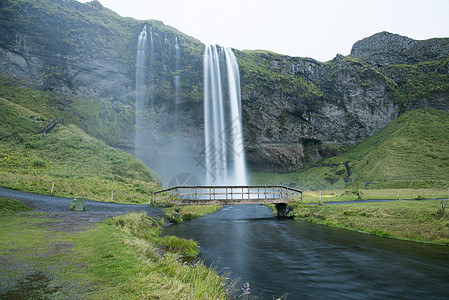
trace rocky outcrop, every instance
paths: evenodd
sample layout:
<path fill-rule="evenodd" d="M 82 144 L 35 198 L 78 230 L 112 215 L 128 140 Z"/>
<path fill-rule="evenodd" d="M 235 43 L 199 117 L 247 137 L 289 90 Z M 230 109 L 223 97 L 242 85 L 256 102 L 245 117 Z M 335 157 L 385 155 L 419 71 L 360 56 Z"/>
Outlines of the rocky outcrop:
<path fill-rule="evenodd" d="M 387 32 L 381 32 L 357 42 L 353 45 L 350 56 L 363 59 L 374 66 L 383 67 L 391 65 L 408 64 L 415 64 L 420 62 L 440 60 L 449 57 L 449 38 L 438 38 L 420 41 Z"/>
<path fill-rule="evenodd" d="M 153 38 L 152 55 L 146 57 L 146 109 L 143 113 L 147 121 L 140 125 L 148 133 L 142 143 L 147 146 L 141 155 L 147 158 L 147 163 L 160 172 L 166 167 L 167 160 L 161 161 L 160 157 L 168 157 L 171 164 L 176 165 L 195 157 L 188 169 L 199 168 L 204 142 L 202 95 L 203 75 L 202 56 L 204 44 L 158 21 L 139 21 L 122 17 L 105 8 L 97 1 L 83 4 L 73 0 L 56 1 L 6 0 L 0 3 L 0 72 L 3 77 L 20 79 L 38 89 L 55 93 L 62 99 L 63 107 L 76 115 L 73 120 L 89 132 L 114 145 L 126 146 L 133 151 L 135 126 L 135 70 L 137 37 L 145 24 Z M 243 126 L 247 160 L 253 171 L 290 171 L 301 167 L 303 163 L 338 154 L 340 148 L 357 143 L 376 133 L 405 110 L 426 106 L 449 110 L 449 39 L 436 39 L 419 41 L 386 32 L 382 32 L 355 43 L 349 56 L 339 56 L 325 64 L 310 58 L 290 57 L 265 51 L 234 51 L 239 64 L 241 79 Z M 89 99 L 84 112 L 73 110 L 81 99 Z M 100 112 L 93 114 L 87 113 L 95 106 Z M 100 130 L 103 123 L 112 128 Z M 162 164 L 160 168 L 153 165 Z"/>

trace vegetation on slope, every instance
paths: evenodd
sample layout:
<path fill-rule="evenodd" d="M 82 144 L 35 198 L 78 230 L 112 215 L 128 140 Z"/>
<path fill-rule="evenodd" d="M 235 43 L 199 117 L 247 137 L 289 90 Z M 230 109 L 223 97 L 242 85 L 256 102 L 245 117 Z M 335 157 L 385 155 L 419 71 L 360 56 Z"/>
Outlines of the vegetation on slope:
<path fill-rule="evenodd" d="M 112 200 L 125 203 L 148 203 L 153 191 L 160 189 L 156 174 L 131 155 L 115 149 L 96 139 L 86 134 L 76 126 L 71 124 L 59 125 L 49 134 L 37 134 L 40 128 L 46 124 L 48 119 L 37 113 L 0 97 L 0 185 L 4 187 L 39 193 L 73 197 L 84 197 L 95 200 L 104 201 Z"/>
<path fill-rule="evenodd" d="M 449 95 L 449 76 L 448 72 L 449 68 L 449 58 L 448 58 L 437 61 L 424 62 L 412 65 L 393 65 L 380 70 L 385 74 L 396 82 L 397 86 L 393 93 L 393 95 L 399 104 L 401 111 L 405 111 L 410 106 L 416 105 L 421 100 L 425 99 L 429 100 L 441 98 L 447 98 Z"/>
<path fill-rule="evenodd" d="M 18 104 L 40 114 L 47 119 L 58 118 L 77 125 L 89 134 L 101 139 L 107 143 L 114 145 L 122 143 L 129 139 L 129 126 L 134 123 L 134 107 L 123 105 L 117 101 L 100 101 L 94 97 L 77 98 L 67 95 L 63 95 L 50 91 L 44 91 L 37 89 L 32 85 L 28 83 L 16 80 L 0 77 L 0 97 L 4 98 L 10 101 Z"/>
<path fill-rule="evenodd" d="M 447 130 L 449 122 L 449 113 L 433 109 L 426 108 L 406 112 L 379 132 L 361 143 L 349 149 L 339 156 L 321 160 L 315 163 L 306 165 L 295 173 L 284 174 L 264 173 L 256 173 L 253 177 L 253 183 L 282 184 L 303 189 L 317 189 L 344 188 L 347 183 L 360 182 L 372 188 L 396 188 L 445 187 L 449 186 L 449 131 Z"/>

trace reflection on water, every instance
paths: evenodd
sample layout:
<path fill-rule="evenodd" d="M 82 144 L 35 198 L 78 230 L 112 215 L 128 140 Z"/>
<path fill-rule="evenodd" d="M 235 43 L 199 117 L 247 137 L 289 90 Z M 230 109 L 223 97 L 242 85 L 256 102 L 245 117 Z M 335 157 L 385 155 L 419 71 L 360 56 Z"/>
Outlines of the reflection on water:
<path fill-rule="evenodd" d="M 243 287 L 244 283 L 249 282 L 252 295 L 258 295 L 260 299 L 271 299 L 287 295 L 287 299 L 314 298 L 374 299 L 385 298 L 414 299 L 433 299 L 449 298 L 449 247 L 444 247 L 382 238 L 371 235 L 299 221 L 280 219 L 271 214 L 271 209 L 258 205 L 231 205 L 217 212 L 182 224 L 167 227 L 163 233 L 193 239 L 199 242 L 206 264 L 217 263 L 219 268 L 232 272 L 230 278 L 239 278 L 239 286 Z"/>

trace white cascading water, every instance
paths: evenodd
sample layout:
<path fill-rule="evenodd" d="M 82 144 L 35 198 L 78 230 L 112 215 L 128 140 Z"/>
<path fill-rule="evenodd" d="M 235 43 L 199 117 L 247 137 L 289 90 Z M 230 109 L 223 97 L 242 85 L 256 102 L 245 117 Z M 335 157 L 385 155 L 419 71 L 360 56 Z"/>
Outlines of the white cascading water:
<path fill-rule="evenodd" d="M 175 101 L 174 101 L 176 106 L 181 102 L 180 85 L 180 76 L 175 74 L 174 79 L 174 80 Z M 180 70 L 181 66 L 181 60 L 180 47 L 179 45 L 177 36 L 175 34 L 175 71 L 176 71 Z M 177 110 L 177 106 L 175 109 Z"/>
<path fill-rule="evenodd" d="M 145 25 L 142 30 L 138 38 L 137 50 L 136 65 L 136 126 L 135 139 L 136 156 L 138 157 L 142 155 L 139 153 L 139 149 L 141 149 L 140 144 L 142 141 L 142 131 L 143 124 L 142 115 L 142 111 L 145 99 L 145 93 L 146 89 L 145 80 L 145 58 L 146 42 L 147 34 Z"/>
<path fill-rule="evenodd" d="M 235 56 L 231 49 L 209 45 L 205 47 L 204 58 L 204 113 L 205 135 L 205 151 L 206 185 L 247 185 L 247 175 L 242 130 L 240 84 L 238 65 Z M 222 86 L 228 86 L 227 90 Z M 227 81 L 223 77 L 227 77 Z"/>

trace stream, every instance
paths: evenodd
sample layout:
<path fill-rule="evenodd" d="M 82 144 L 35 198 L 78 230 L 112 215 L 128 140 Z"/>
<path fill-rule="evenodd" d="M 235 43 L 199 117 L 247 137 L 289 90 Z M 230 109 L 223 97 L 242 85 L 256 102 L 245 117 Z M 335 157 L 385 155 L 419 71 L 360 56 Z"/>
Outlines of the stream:
<path fill-rule="evenodd" d="M 449 298 L 449 247 L 389 239 L 361 233 L 307 222 L 278 218 L 269 208 L 258 205 L 229 205 L 216 212 L 191 221 L 186 221 L 181 224 L 169 226 L 164 229 L 164 234 L 193 239 L 198 242 L 206 265 L 214 264 L 219 272 L 237 281 L 238 297 L 245 290 L 260 299 L 298 299 L 302 298 L 365 299 L 436 299 Z M 243 286 L 249 282 L 249 290 Z"/>

